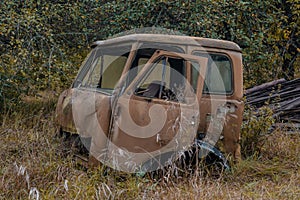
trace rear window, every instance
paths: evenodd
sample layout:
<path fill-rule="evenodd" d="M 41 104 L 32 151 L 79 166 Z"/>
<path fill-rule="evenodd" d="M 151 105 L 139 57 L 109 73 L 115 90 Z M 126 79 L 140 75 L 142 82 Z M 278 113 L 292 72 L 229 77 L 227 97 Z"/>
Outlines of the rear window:
<path fill-rule="evenodd" d="M 231 60 L 226 55 L 209 53 L 195 52 L 194 55 L 208 58 L 208 63 L 204 86 L 203 91 L 204 94 L 232 94 L 233 92 L 233 73 Z"/>

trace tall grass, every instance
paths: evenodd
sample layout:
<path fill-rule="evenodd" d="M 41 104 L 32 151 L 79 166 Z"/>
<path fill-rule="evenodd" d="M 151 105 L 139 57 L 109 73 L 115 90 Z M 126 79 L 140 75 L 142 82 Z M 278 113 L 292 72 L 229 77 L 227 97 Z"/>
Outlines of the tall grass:
<path fill-rule="evenodd" d="M 158 181 L 145 177 L 108 170 L 103 165 L 96 168 L 88 168 L 74 157 L 72 150 L 66 149 L 59 139 L 55 137 L 57 130 L 54 124 L 54 114 L 55 98 L 48 100 L 39 100 L 27 101 L 17 110 L 1 116 L 0 138 L 0 199 L 122 199 L 300 199 L 300 158 L 299 154 L 300 134 L 296 132 L 292 134 L 278 130 L 263 137 L 263 142 L 258 154 L 246 157 L 242 162 L 232 167 L 231 172 L 224 172 L 218 177 L 203 173 L 203 169 L 199 168 L 196 172 L 190 175 L 180 177 L 170 176 Z"/>

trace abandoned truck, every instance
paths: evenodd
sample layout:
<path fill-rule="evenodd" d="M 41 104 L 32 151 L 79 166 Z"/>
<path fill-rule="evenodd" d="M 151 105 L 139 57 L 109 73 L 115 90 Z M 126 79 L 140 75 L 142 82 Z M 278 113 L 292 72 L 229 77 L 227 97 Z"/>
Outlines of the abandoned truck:
<path fill-rule="evenodd" d="M 235 160 L 239 160 L 241 156 L 240 149 L 240 130 L 244 105 L 243 100 L 242 59 L 241 50 L 237 44 L 227 41 L 195 37 L 171 35 L 151 34 L 133 34 L 95 42 L 92 46 L 92 49 L 83 63 L 75 80 L 70 88 L 66 90 L 60 95 L 56 110 L 56 120 L 61 134 L 65 133 L 79 135 L 82 142 L 89 152 L 89 160 L 97 160 L 109 166 L 120 170 L 134 172 L 142 169 L 148 171 L 155 170 L 177 159 L 192 149 L 199 159 L 209 155 L 213 155 L 226 166 L 228 158 Z"/>

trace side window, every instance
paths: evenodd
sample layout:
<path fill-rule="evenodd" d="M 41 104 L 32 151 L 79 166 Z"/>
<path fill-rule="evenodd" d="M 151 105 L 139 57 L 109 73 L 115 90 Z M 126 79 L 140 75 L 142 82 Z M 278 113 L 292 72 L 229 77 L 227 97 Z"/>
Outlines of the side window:
<path fill-rule="evenodd" d="M 226 55 L 218 54 L 211 54 L 196 52 L 195 55 L 196 55 L 209 58 L 208 59 L 208 65 L 206 74 L 205 79 L 205 85 L 204 83 L 203 93 L 210 94 L 231 94 L 233 91 L 233 86 L 232 82 L 233 80 L 233 76 L 232 65 L 230 60 Z"/>
<path fill-rule="evenodd" d="M 155 64 L 152 69 L 151 73 L 148 73 L 146 78 L 140 88 L 145 89 L 152 83 L 154 83 L 154 82 L 159 84 L 159 82 L 163 82 L 164 85 L 169 87 L 170 83 L 169 84 L 170 76 L 170 64 L 166 58 L 164 58 L 155 63 Z M 137 70 L 140 71 L 141 69 L 141 68 Z M 165 84 L 169 83 L 168 84 L 168 85 Z"/>
<path fill-rule="evenodd" d="M 185 61 L 180 58 L 174 58 L 162 57 L 155 62 L 151 68 L 147 73 L 139 84 L 135 91 L 136 95 L 149 98 L 157 98 L 166 100 L 177 101 L 181 101 L 180 97 L 184 91 L 185 83 L 186 72 L 185 65 Z"/>
<path fill-rule="evenodd" d="M 172 52 L 184 53 L 184 51 L 181 47 L 174 45 L 157 43 L 153 42 L 149 43 L 145 42 L 147 43 L 140 43 L 141 46 L 138 49 L 134 60 L 133 61 L 132 65 L 127 75 L 126 84 L 125 82 L 125 87 L 128 86 L 141 70 L 143 67 L 147 62 L 153 55 L 156 51 L 160 50 Z"/>
<path fill-rule="evenodd" d="M 138 59 L 137 73 L 139 73 L 141 70 L 149 60 L 149 58 L 144 58 L 142 57 Z"/>
<path fill-rule="evenodd" d="M 137 58 L 136 58 L 128 73 L 127 74 L 126 82 L 125 83 L 126 87 L 128 86 L 137 75 L 142 69 L 148 61 L 151 58 L 145 57 L 139 57 Z"/>

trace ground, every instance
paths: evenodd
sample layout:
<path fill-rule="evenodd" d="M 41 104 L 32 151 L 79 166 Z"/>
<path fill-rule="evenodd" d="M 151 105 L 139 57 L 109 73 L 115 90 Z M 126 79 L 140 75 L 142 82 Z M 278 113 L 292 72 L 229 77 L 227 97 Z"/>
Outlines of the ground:
<path fill-rule="evenodd" d="M 231 171 L 221 173 L 217 176 L 213 176 L 201 168 L 191 175 L 187 175 L 180 177 L 166 176 L 163 181 L 158 181 L 145 177 L 113 171 L 104 172 L 104 167 L 92 168 L 86 168 L 82 163 L 75 159 L 71 150 L 64 148 L 60 140 L 54 136 L 57 132 L 54 122 L 54 113 L 55 101 L 32 101 L 17 111 L 1 116 L 0 133 L 0 199 L 24 199 L 28 198 L 37 199 L 155 199 L 300 199 L 300 133 L 278 130 L 263 137 L 260 152 L 244 158 L 240 163 L 232 167 Z"/>

